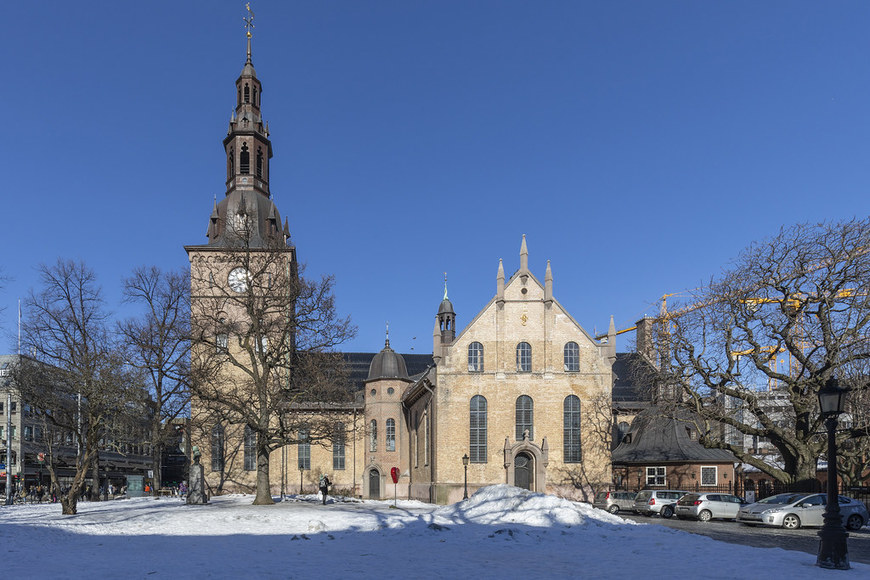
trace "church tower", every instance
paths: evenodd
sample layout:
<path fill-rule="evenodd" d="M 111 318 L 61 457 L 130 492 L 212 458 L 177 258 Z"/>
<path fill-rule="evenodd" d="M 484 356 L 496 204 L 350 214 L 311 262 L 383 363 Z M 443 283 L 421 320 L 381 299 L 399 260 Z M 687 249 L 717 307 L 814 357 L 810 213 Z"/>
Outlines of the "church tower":
<path fill-rule="evenodd" d="M 270 461 L 249 425 L 268 422 L 268 414 L 274 406 L 262 393 L 273 384 L 289 385 L 290 377 L 282 365 L 295 351 L 295 334 L 287 321 L 294 316 L 298 271 L 295 247 L 291 244 L 288 222 L 283 222 L 270 192 L 272 149 L 268 127 L 261 114 L 262 85 L 253 66 L 251 44 L 252 12 L 246 20 L 247 51 L 243 68 L 235 83 L 233 98 L 235 104 L 223 146 L 226 157 L 225 193 L 220 201 L 216 199 L 209 217 L 204 244 L 185 246 L 190 261 L 192 358 L 199 367 L 200 384 L 190 405 L 193 425 L 192 443 L 200 448 L 209 486 L 222 490 L 226 481 L 232 482 L 237 491 L 253 491 L 261 462 Z"/>

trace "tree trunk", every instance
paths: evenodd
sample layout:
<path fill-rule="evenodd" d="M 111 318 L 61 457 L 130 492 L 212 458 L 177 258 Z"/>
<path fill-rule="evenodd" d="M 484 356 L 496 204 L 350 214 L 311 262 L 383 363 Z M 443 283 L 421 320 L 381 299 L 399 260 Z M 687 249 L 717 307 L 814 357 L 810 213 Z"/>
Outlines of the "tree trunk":
<path fill-rule="evenodd" d="M 269 473 L 269 459 L 270 451 L 267 445 L 260 443 L 263 437 L 257 436 L 257 464 L 256 487 L 256 496 L 253 503 L 255 505 L 272 505 L 274 502 L 271 495 Z"/>

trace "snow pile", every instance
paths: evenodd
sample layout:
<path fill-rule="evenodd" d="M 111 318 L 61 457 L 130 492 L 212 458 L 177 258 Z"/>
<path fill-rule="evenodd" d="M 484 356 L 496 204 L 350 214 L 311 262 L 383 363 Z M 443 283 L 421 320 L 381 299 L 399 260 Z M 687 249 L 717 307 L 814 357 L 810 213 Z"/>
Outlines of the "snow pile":
<path fill-rule="evenodd" d="M 532 492 L 505 484 L 482 488 L 466 501 L 436 509 L 434 515 L 441 520 L 459 523 L 470 522 L 487 525 L 520 524 L 537 527 L 613 524 L 620 525 L 635 525 L 634 523 L 594 508 L 590 505 L 567 500 L 553 496 Z"/>
<path fill-rule="evenodd" d="M 580 503 L 500 485 L 482 489 L 468 500 L 451 506 L 436 506 L 415 501 L 375 501 L 330 497 L 326 506 L 317 495 L 294 496 L 272 506 L 252 506 L 252 496 L 222 496 L 203 506 L 188 506 L 177 499 L 140 499 L 80 504 L 78 516 L 62 516 L 59 504 L 0 506 L 0 560 L 5 574 L 12 578 L 273 578 L 395 578 L 420 577 L 527 578 L 529 574 L 546 578 L 698 577 L 727 579 L 757 576 L 771 570 L 791 580 L 814 579 L 825 573 L 815 566 L 815 554 L 728 544 L 654 525 L 636 524 Z M 852 577 L 870 577 L 870 566 L 853 563 Z"/>

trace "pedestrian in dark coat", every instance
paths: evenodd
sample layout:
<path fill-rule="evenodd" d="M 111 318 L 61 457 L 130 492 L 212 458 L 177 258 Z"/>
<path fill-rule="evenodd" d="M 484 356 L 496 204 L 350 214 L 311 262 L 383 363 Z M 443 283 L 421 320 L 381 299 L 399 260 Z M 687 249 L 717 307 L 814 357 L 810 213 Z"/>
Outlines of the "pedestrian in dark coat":
<path fill-rule="evenodd" d="M 327 475 L 323 474 L 320 478 L 319 487 L 322 495 L 323 505 L 326 505 L 328 489 L 331 483 Z"/>

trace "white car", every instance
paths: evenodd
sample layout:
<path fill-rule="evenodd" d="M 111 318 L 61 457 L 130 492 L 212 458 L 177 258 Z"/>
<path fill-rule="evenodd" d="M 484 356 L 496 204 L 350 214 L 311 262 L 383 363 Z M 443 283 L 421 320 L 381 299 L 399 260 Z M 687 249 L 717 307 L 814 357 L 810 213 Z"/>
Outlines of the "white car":
<path fill-rule="evenodd" d="M 737 521 L 749 525 L 761 525 L 781 527 L 788 529 L 797 529 L 803 526 L 822 526 L 827 499 L 827 494 L 785 493 L 766 498 L 758 502 L 741 507 L 737 515 Z M 844 525 L 848 530 L 858 530 L 870 519 L 867 509 L 863 502 L 839 495 L 839 505 Z"/>

